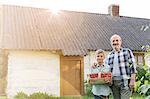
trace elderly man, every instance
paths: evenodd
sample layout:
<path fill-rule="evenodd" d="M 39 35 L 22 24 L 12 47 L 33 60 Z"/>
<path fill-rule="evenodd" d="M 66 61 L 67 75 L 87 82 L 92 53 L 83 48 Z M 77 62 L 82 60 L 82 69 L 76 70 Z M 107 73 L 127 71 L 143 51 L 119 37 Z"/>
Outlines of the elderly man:
<path fill-rule="evenodd" d="M 112 84 L 113 98 L 116 99 L 129 99 L 131 94 L 132 89 L 133 90 L 135 82 L 136 70 L 135 64 L 135 60 L 133 54 L 131 50 L 127 48 L 123 48 L 121 47 L 122 41 L 120 36 L 116 34 L 114 35 L 110 38 L 111 45 L 113 49 L 113 51 L 109 53 L 108 57 L 107 58 L 107 63 L 110 67 L 110 69 L 112 73 L 113 77 L 112 78 Z"/>

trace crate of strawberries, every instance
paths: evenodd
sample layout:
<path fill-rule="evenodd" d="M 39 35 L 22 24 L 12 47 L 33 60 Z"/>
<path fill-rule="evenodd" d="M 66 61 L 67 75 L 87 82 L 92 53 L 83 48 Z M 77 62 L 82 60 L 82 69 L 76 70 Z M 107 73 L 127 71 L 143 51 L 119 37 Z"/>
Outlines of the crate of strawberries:
<path fill-rule="evenodd" d="M 102 84 L 111 83 L 112 77 L 112 73 L 110 72 L 103 72 L 101 73 L 102 72 L 98 73 L 88 74 L 89 82 L 91 84 Z"/>

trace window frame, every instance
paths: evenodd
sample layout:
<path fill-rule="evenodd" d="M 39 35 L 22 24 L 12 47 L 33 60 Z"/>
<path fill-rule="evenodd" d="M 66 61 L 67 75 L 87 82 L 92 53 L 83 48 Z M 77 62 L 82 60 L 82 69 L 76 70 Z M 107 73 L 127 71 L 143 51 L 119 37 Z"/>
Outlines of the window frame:
<path fill-rule="evenodd" d="M 133 52 L 134 56 L 136 60 L 136 64 L 139 65 L 140 65 L 139 60 L 139 58 L 137 57 L 142 56 L 142 65 L 145 65 L 145 58 L 144 60 L 145 55 L 144 52 Z"/>

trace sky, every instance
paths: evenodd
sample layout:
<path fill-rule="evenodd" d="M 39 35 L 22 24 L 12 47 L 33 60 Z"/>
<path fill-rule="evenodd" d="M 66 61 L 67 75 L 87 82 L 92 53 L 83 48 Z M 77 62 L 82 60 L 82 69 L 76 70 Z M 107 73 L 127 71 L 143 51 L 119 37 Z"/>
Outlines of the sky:
<path fill-rule="evenodd" d="M 112 4 L 116 4 L 120 6 L 120 16 L 126 16 L 130 17 L 145 18 L 150 19 L 150 10 L 149 12 L 150 6 L 150 0 L 0 0 L 0 4 L 18 5 L 24 6 L 35 7 L 42 8 L 46 8 L 58 10 L 58 9 L 63 10 L 69 10 L 73 11 L 86 12 L 95 13 L 108 14 L 108 6 Z"/>

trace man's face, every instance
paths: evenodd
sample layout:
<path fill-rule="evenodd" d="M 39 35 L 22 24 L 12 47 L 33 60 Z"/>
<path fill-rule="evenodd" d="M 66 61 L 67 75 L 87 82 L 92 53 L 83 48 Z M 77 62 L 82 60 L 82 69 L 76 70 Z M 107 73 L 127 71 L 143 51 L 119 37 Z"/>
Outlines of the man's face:
<path fill-rule="evenodd" d="M 121 47 L 121 42 L 122 44 L 121 39 L 119 36 L 115 36 L 113 37 L 112 37 L 111 41 L 111 45 L 114 50 L 119 51 Z"/>

